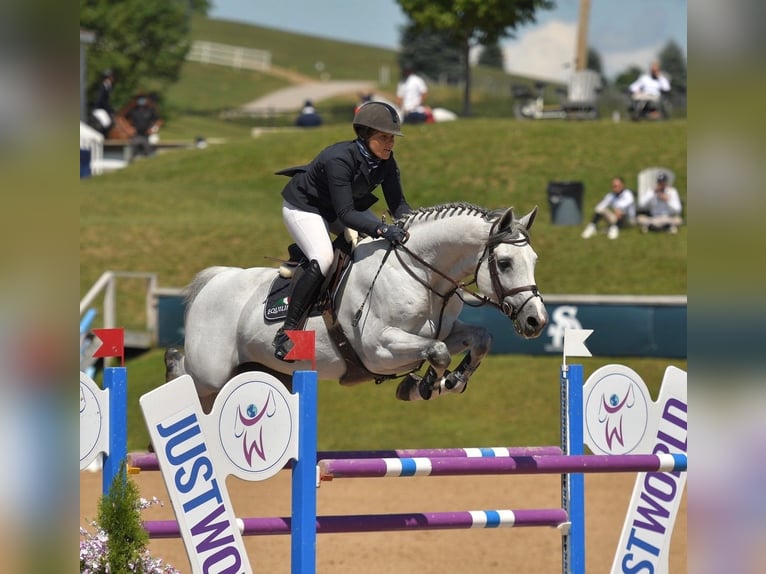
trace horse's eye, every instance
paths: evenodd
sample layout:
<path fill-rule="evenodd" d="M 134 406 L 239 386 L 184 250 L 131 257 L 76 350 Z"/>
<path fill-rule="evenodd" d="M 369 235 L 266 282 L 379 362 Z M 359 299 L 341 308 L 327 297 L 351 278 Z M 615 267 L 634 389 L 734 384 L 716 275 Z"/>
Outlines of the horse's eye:
<path fill-rule="evenodd" d="M 504 271 L 509 270 L 512 266 L 512 261 L 509 259 L 502 258 L 504 259 L 498 259 L 497 261 L 497 265 L 499 270 Z"/>

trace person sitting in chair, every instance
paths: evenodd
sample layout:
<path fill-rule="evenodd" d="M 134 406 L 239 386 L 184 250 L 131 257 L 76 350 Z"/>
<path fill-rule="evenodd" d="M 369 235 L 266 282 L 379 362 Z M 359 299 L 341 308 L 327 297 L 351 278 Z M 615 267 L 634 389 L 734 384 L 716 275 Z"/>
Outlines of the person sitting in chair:
<path fill-rule="evenodd" d="M 667 231 L 673 234 L 677 233 L 677 229 L 682 223 L 682 204 L 677 190 L 673 187 L 668 185 L 668 178 L 667 174 L 660 172 L 657 177 L 654 193 L 643 203 L 639 205 L 639 210 L 647 212 L 637 214 L 637 222 L 641 227 L 641 231 L 645 233 L 649 231 Z"/>
<path fill-rule="evenodd" d="M 276 357 L 283 361 L 294 345 L 284 331 L 300 328 L 316 299 L 333 262 L 334 252 L 329 232 L 340 235 L 348 228 L 373 237 L 382 237 L 395 244 L 405 241 L 405 231 L 396 225 L 385 225 L 368 209 L 379 199 L 371 192 L 380 185 L 388 207 L 395 220 L 412 211 L 405 198 L 402 188 L 399 170 L 393 154 L 395 136 L 402 136 L 399 117 L 394 107 L 382 102 L 368 102 L 360 107 L 352 121 L 356 139 L 333 144 L 321 151 L 309 165 L 282 170 L 276 174 L 292 176 L 282 191 L 283 200 L 282 215 L 288 231 L 309 262 L 308 267 L 295 280 L 289 300 L 285 322 L 277 332 L 273 341 Z"/>
<path fill-rule="evenodd" d="M 644 73 L 629 86 L 632 102 L 632 116 L 635 121 L 644 116 L 654 119 L 663 118 L 667 117 L 667 113 L 663 105 L 662 100 L 663 95 L 669 93 L 671 88 L 670 83 L 666 76 L 661 72 L 659 63 L 655 61 L 651 64 L 649 73 Z"/>

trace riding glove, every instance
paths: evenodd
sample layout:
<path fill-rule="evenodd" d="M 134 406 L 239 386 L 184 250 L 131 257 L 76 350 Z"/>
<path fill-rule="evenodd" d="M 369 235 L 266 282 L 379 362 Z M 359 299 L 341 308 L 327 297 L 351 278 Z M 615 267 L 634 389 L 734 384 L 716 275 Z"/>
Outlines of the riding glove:
<path fill-rule="evenodd" d="M 396 244 L 403 243 L 406 237 L 406 232 L 401 228 L 395 225 L 380 225 L 377 230 L 377 235 L 383 237 L 392 243 Z"/>

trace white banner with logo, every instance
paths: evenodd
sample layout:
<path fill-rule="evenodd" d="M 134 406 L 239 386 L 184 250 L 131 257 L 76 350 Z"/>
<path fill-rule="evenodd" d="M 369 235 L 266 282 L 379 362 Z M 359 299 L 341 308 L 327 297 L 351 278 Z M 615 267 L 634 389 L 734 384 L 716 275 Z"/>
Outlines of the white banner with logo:
<path fill-rule="evenodd" d="M 291 458 L 297 458 L 298 400 L 273 376 L 258 372 L 247 372 L 234 377 L 222 389 L 209 415 L 203 414 L 193 380 L 186 374 L 141 397 L 140 402 L 158 460 L 194 573 L 223 572 L 252 573 L 231 502 L 226 487 L 226 476 L 233 475 L 248 481 L 265 480 L 280 471 Z"/>
<path fill-rule="evenodd" d="M 687 373 L 677 368 L 667 367 L 657 401 L 653 402 L 644 382 L 634 370 L 621 365 L 608 365 L 597 370 L 589 377 L 584 386 L 583 401 L 585 443 L 595 454 L 641 454 L 686 453 L 688 429 Z M 612 574 L 625 574 L 643 572 L 658 574 L 668 574 L 668 554 L 671 535 L 686 482 L 686 472 L 650 472 L 638 474 L 612 568 Z"/>

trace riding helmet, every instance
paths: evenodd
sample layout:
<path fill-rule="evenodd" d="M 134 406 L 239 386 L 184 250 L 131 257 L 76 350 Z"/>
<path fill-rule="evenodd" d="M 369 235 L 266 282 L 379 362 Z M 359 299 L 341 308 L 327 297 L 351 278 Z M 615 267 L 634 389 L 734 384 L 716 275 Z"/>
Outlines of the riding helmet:
<path fill-rule="evenodd" d="M 399 136 L 403 135 L 400 129 L 400 120 L 397 111 L 390 105 L 386 103 L 377 101 L 367 102 L 360 106 L 354 117 L 353 124 L 354 128 L 358 131 L 359 127 L 364 126 L 385 133 Z"/>

